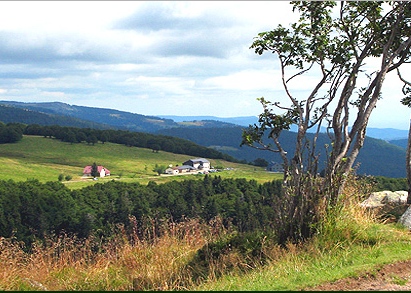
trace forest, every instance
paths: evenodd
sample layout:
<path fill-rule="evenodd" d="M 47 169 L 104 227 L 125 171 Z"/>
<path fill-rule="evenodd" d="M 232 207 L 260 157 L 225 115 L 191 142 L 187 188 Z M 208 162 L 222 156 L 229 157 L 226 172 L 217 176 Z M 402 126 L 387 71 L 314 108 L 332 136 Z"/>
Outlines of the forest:
<path fill-rule="evenodd" d="M 36 239 L 42 239 L 47 235 L 65 232 L 74 234 L 84 238 L 92 235 L 100 237 L 110 237 L 117 225 L 122 224 L 129 230 L 133 228 L 136 220 L 141 238 L 153 237 L 153 235 L 142 235 L 147 231 L 158 231 L 163 221 L 172 221 L 177 223 L 186 219 L 199 219 L 206 224 L 219 216 L 226 227 L 232 226 L 239 232 L 268 231 L 276 230 L 276 226 L 281 225 L 277 221 L 281 199 L 281 180 L 260 184 L 253 180 L 239 179 L 223 179 L 218 176 L 205 176 L 203 180 L 195 179 L 158 184 L 152 181 L 147 185 L 110 181 L 104 184 L 100 183 L 78 190 L 71 190 L 59 181 L 52 181 L 45 183 L 32 179 L 24 182 L 0 181 L 0 237 L 13 237 L 26 243 L 27 247 Z M 28 125 L 16 123 L 0 124 L 0 143 L 9 143 L 18 142 L 24 135 L 38 135 L 62 140 L 68 143 L 86 142 L 90 144 L 108 141 L 138 147 L 148 147 L 155 151 L 161 150 L 184 153 L 210 158 L 214 157 L 229 160 L 225 155 L 182 139 L 165 136 L 116 130 L 99 130 L 57 126 Z M 393 178 L 364 176 L 358 178 L 372 184 L 375 190 L 407 190 L 406 178 Z"/>
<path fill-rule="evenodd" d="M 161 185 L 151 181 L 147 186 L 136 183 L 123 183 L 114 180 L 103 184 L 101 183 L 78 190 L 71 190 L 58 181 L 42 183 L 36 180 L 29 180 L 24 182 L 0 181 L 0 237 L 13 237 L 28 244 L 32 243 L 35 239 L 43 239 L 44 235 L 58 234 L 62 232 L 75 234 L 82 238 L 92 235 L 104 238 L 110 237 L 116 224 L 124 224 L 126 229 L 132 229 L 131 217 L 137 221 L 138 233 L 145 238 L 150 237 L 143 232 L 158 229 L 165 220 L 177 223 L 186 219 L 200 219 L 206 223 L 218 216 L 222 218 L 225 226 L 233 226 L 239 232 L 271 230 L 275 224 L 277 203 L 280 199 L 281 181 L 259 184 L 252 180 L 238 179 L 222 179 L 218 177 L 205 176 L 203 180 L 185 180 L 181 182 L 173 181 Z"/>
<path fill-rule="evenodd" d="M 281 196 L 281 179 L 259 185 L 255 180 L 237 179 L 222 179 L 218 176 L 206 176 L 201 180 L 195 179 L 158 184 L 152 181 L 147 185 L 136 183 L 125 183 L 112 180 L 106 183 L 100 183 L 77 190 L 71 190 L 59 181 L 42 183 L 37 180 L 28 180 L 24 182 L 0 181 L 0 237 L 14 237 L 28 246 L 35 240 L 42 240 L 45 236 L 64 232 L 74 234 L 83 239 L 91 235 L 104 239 L 111 236 L 116 226 L 121 224 L 131 233 L 137 221 L 138 233 L 144 239 L 156 236 L 163 222 L 171 221 L 177 223 L 189 219 L 199 219 L 207 224 L 218 216 L 226 228 L 231 227 L 240 232 L 267 232 L 275 230 L 279 224 L 276 220 L 281 211 L 279 211 Z M 381 177 L 367 177 L 362 179 L 374 185 L 376 190 L 392 189 L 397 190 L 406 188 L 406 179 L 392 179 Z M 150 235 L 144 234 L 148 231 L 155 231 Z"/>
<path fill-rule="evenodd" d="M 156 135 L 148 133 L 119 130 L 103 130 L 88 128 L 81 128 L 55 125 L 49 126 L 41 126 L 37 124 L 7 123 L 7 124 L 0 122 L 0 143 L 13 143 L 21 140 L 23 135 L 38 135 L 50 138 L 54 138 L 71 144 L 85 142 L 90 144 L 110 142 L 125 145 L 131 147 L 149 148 L 156 152 L 161 151 L 165 151 L 178 154 L 184 154 L 192 156 L 203 157 L 214 159 L 221 159 L 232 162 L 240 162 L 240 161 L 228 155 L 213 149 L 202 146 L 188 140 L 170 136 L 160 135 Z"/>

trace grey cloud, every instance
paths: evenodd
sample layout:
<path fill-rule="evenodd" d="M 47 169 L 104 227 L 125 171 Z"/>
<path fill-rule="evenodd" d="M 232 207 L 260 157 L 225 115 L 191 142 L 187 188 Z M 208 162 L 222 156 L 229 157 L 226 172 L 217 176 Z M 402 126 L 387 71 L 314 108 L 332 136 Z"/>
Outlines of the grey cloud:
<path fill-rule="evenodd" d="M 185 17 L 173 15 L 173 10 L 172 8 L 161 3 L 153 2 L 149 2 L 144 5 L 133 15 L 114 24 L 112 28 L 146 31 L 173 30 L 191 30 L 206 29 L 222 27 L 230 27 L 239 22 L 228 14 L 224 14 L 220 11 L 207 11 L 202 15 L 198 17 L 191 17 L 187 16 Z"/>
<path fill-rule="evenodd" d="M 203 56 L 219 58 L 224 58 L 230 53 L 228 49 L 232 46 L 226 38 L 213 34 L 208 34 L 204 31 L 195 34 L 191 34 L 183 36 L 179 36 L 175 35 L 171 37 L 164 38 L 161 42 L 164 44 L 161 46 L 157 46 L 154 52 L 159 55 L 166 56 Z"/>
<path fill-rule="evenodd" d="M 154 44 L 150 48 L 150 54 L 165 56 L 194 56 L 203 57 L 226 58 L 234 50 L 240 47 L 247 47 L 251 44 L 252 38 L 255 35 L 250 36 L 250 43 L 244 43 L 244 38 L 238 30 L 242 28 L 247 29 L 247 23 L 243 20 L 234 18 L 229 11 L 224 11 L 214 8 L 214 10 L 207 10 L 199 16 L 175 16 L 173 8 L 167 5 L 155 2 L 148 2 L 143 5 L 135 14 L 114 24 L 113 28 L 117 29 L 130 30 L 152 36 L 155 40 Z"/>
<path fill-rule="evenodd" d="M 51 64 L 58 62 L 68 62 L 72 61 L 85 62 L 103 62 L 107 63 L 118 62 L 144 62 L 144 58 L 142 52 L 144 53 L 144 48 L 140 53 L 120 44 L 113 44 L 108 40 L 104 40 L 97 42 L 90 40 L 85 36 L 70 34 L 66 35 L 42 36 L 41 35 L 34 38 L 25 33 L 20 33 L 0 32 L 0 61 L 4 64 L 32 64 L 36 63 Z"/>

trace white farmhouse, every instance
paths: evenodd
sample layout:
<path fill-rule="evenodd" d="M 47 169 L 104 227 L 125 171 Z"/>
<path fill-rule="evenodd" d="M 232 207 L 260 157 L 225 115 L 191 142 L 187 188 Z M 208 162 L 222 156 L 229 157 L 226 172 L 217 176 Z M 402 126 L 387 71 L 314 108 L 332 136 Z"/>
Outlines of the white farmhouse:
<path fill-rule="evenodd" d="M 194 159 L 191 159 L 183 163 L 183 165 L 191 166 L 196 169 L 198 170 L 205 171 L 209 171 L 211 167 L 211 166 L 210 162 L 206 159 L 202 158 L 198 158 Z"/>
<path fill-rule="evenodd" d="M 179 173 L 179 169 L 176 167 L 169 167 L 171 168 L 167 168 L 165 171 L 166 174 L 173 175 L 178 175 Z"/>

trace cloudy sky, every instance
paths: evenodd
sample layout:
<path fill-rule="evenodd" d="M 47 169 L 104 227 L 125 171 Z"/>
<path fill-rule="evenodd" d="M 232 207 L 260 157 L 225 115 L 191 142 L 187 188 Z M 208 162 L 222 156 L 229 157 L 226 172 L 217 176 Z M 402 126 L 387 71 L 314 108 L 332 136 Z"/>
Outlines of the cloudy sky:
<path fill-rule="evenodd" d="M 291 5 L 284 1 L 196 1 L 192 2 L 184 1 L 89 1 L 0 1 L 0 99 L 27 102 L 40 102 L 57 101 L 75 105 L 110 108 L 146 115 L 204 115 L 224 117 L 249 116 L 258 115 L 262 109 L 256 98 L 263 96 L 272 101 L 283 99 L 277 61 L 272 54 L 257 55 L 249 48 L 255 36 L 260 32 L 275 28 L 280 23 L 286 26 L 298 17 L 291 12 Z M 401 85 L 393 79 L 388 79 L 383 98 L 369 123 L 372 127 L 408 129 L 411 110 L 400 104 Z M 310 81 L 298 85 L 300 91 L 310 87 Z"/>

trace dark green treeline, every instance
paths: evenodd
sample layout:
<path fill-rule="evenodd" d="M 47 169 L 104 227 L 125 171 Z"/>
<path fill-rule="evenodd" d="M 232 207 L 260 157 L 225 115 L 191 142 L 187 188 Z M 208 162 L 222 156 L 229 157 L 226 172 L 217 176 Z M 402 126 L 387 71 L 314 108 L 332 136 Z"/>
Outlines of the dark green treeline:
<path fill-rule="evenodd" d="M 281 181 L 274 181 L 269 183 L 259 184 L 253 180 L 249 181 L 245 179 L 222 179 L 218 176 L 206 176 L 201 180 L 192 179 L 179 182 L 175 181 L 162 184 L 151 182 L 147 185 L 142 185 L 138 183 L 123 183 L 114 180 L 103 184 L 99 183 L 79 190 L 70 190 L 59 182 L 53 182 L 41 183 L 36 180 L 29 180 L 24 182 L 0 181 L 0 236 L 5 237 L 13 236 L 27 244 L 36 239 L 41 239 L 46 235 L 63 232 L 76 234 L 80 237 L 86 237 L 91 234 L 99 236 L 110 237 L 114 226 L 118 224 L 124 224 L 126 229 L 132 229 L 129 216 L 134 216 L 137 221 L 137 226 L 145 229 L 150 225 L 157 227 L 162 221 L 171 220 L 177 223 L 188 218 L 199 218 L 206 222 L 217 216 L 222 217 L 224 225 L 233 225 L 239 232 L 243 232 L 268 229 L 272 230 L 276 224 L 275 208 L 280 199 Z"/>

